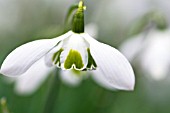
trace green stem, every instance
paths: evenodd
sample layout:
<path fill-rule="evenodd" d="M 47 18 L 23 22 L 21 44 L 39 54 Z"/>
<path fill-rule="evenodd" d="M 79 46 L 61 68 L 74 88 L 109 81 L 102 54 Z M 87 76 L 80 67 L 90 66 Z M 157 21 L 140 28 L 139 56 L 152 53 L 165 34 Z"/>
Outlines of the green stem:
<path fill-rule="evenodd" d="M 0 101 L 0 113 L 10 113 L 7 106 L 7 103 L 5 98 L 1 98 Z"/>
<path fill-rule="evenodd" d="M 51 82 L 49 90 L 47 95 L 47 99 L 46 99 L 44 108 L 42 113 L 53 113 L 56 103 L 58 99 L 60 85 L 59 74 L 59 69 L 56 69 L 54 76 L 52 76 L 51 80 L 53 81 Z"/>
<path fill-rule="evenodd" d="M 98 113 L 109 112 L 110 108 L 114 106 L 111 105 L 113 105 L 116 99 L 117 94 L 115 91 L 115 93 L 108 91 L 103 90 L 105 89 L 99 89 L 98 95 L 98 99 L 96 101 L 96 105 L 95 103 L 94 109 L 92 113 Z"/>

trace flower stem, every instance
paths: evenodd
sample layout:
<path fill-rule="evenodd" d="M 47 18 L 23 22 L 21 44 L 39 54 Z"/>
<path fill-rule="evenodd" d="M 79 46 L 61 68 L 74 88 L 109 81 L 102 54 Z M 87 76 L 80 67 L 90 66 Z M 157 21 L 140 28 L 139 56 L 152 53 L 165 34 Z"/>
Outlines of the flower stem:
<path fill-rule="evenodd" d="M 92 113 L 98 113 L 109 112 L 110 108 L 113 107 L 115 100 L 116 102 L 117 93 L 109 92 L 111 91 L 106 91 L 103 89 L 99 89 L 98 92 L 98 97 L 96 101 L 96 105 L 95 103 L 94 109 Z"/>
<path fill-rule="evenodd" d="M 45 105 L 42 113 L 53 113 L 55 106 L 56 103 L 58 99 L 60 85 L 59 74 L 59 69 L 56 69 L 55 72 L 54 76 L 52 76 L 51 80 L 50 84 L 51 82 L 49 90 L 47 94 L 47 97 L 45 101 Z"/>
<path fill-rule="evenodd" d="M 0 101 L 0 113 L 10 113 L 7 106 L 7 103 L 5 98 L 1 98 Z"/>

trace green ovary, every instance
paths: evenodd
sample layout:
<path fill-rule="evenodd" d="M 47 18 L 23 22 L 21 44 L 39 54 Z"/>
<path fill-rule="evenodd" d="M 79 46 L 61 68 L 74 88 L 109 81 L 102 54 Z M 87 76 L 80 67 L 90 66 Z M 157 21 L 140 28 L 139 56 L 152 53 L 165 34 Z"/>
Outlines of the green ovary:
<path fill-rule="evenodd" d="M 74 50 L 71 49 L 69 52 L 69 53 L 65 61 L 64 66 L 67 70 L 68 69 L 72 68 L 73 64 L 75 67 L 73 68 L 79 69 L 83 68 L 84 65 L 83 62 L 81 55 L 78 51 Z"/>

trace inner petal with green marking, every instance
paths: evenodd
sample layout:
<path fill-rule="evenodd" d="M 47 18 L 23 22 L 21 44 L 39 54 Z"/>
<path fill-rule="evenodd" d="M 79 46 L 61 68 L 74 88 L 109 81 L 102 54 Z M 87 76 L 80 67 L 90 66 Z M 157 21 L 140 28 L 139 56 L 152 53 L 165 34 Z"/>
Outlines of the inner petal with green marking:
<path fill-rule="evenodd" d="M 93 58 L 90 52 L 90 46 L 88 42 L 82 37 L 78 34 L 75 34 L 67 38 L 62 41 L 62 45 L 60 50 L 53 54 L 52 60 L 54 65 L 56 65 L 64 70 L 68 70 L 72 69 L 80 71 L 91 70 L 97 69 L 96 68 L 97 66 L 94 59 Z"/>
<path fill-rule="evenodd" d="M 84 66 L 81 54 L 76 50 L 73 50 L 71 49 L 65 61 L 64 66 L 65 69 L 73 69 L 71 68 L 78 69 L 82 69 Z"/>
<path fill-rule="evenodd" d="M 60 59 L 60 55 L 63 50 L 62 47 L 60 50 L 53 54 L 52 60 L 54 64 L 58 66 L 59 68 L 61 66 Z"/>
<path fill-rule="evenodd" d="M 87 50 L 88 54 L 88 63 L 86 69 L 91 70 L 95 70 L 97 67 L 97 65 L 90 52 L 90 51 L 89 47 Z"/>

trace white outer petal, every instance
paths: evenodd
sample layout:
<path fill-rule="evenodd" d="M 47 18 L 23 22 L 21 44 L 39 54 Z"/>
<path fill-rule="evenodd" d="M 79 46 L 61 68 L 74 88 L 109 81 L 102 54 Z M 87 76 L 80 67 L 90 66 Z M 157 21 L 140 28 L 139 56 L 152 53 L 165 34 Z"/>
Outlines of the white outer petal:
<path fill-rule="evenodd" d="M 107 80 L 108 79 L 104 78 L 106 77 L 101 74 L 95 74 L 93 73 L 92 77 L 95 81 L 97 83 L 102 87 L 106 88 L 106 89 L 114 91 L 113 90 L 115 91 L 116 89 L 113 87 L 112 86 Z"/>
<path fill-rule="evenodd" d="M 66 37 L 72 33 L 73 32 L 69 32 L 57 38 L 51 39 L 44 39 L 30 42 L 20 46 L 10 53 L 4 61 L 1 67 L 0 73 L 1 73 L 7 76 L 13 76 L 20 75 L 27 71 L 35 62 L 41 58 L 55 46 L 58 42 Z"/>
<path fill-rule="evenodd" d="M 79 34 L 74 33 L 73 35 L 72 35 L 68 38 L 64 40 L 63 39 L 63 44 L 62 48 L 65 50 L 61 53 L 60 58 L 61 63 L 61 67 L 64 71 L 65 67 L 64 69 L 64 63 L 70 51 L 70 49 L 75 50 L 77 50 L 80 54 L 81 55 L 84 66 L 83 69 L 85 68 L 88 62 L 88 56 L 87 49 L 89 46 L 89 45 L 85 39 Z"/>
<path fill-rule="evenodd" d="M 105 77 L 108 83 L 106 84 L 110 84 L 110 86 L 117 89 L 128 90 L 133 90 L 134 88 L 135 81 L 134 74 L 133 70 L 130 64 L 126 58 L 117 50 L 110 46 L 99 42 L 90 37 L 88 34 L 82 34 L 82 35 L 90 44 L 90 48 L 91 54 L 95 61 L 97 65 L 97 70 L 92 72 L 97 75 Z"/>
<path fill-rule="evenodd" d="M 42 84 L 48 76 L 49 74 L 53 69 L 54 68 L 50 68 L 45 65 L 44 60 L 43 58 L 38 61 L 32 66 L 31 67 L 27 72 L 17 78 L 15 78 L 15 91 L 17 94 L 24 95 L 28 95 L 34 93 Z"/>
<path fill-rule="evenodd" d="M 61 71 L 60 76 L 61 78 L 64 83 L 71 86 L 77 86 L 81 83 L 82 79 L 81 74 L 80 76 L 75 74 L 75 73 L 71 71 L 73 70 L 61 70 L 60 73 Z"/>

